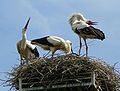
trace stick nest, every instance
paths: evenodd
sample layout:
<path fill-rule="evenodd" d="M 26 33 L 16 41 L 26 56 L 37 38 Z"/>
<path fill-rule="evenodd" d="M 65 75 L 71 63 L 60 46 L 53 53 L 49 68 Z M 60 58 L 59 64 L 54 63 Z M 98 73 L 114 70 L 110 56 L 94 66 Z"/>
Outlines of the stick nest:
<path fill-rule="evenodd" d="M 82 80 L 77 79 L 77 75 L 78 76 L 86 77 L 84 73 L 95 72 L 95 83 L 97 87 L 102 87 L 100 88 L 104 91 L 117 91 L 118 88 L 119 90 L 120 82 L 119 84 L 120 80 L 119 72 L 112 67 L 107 64 L 100 59 L 95 58 L 85 57 L 84 56 L 80 57 L 74 54 L 67 54 L 69 55 L 56 56 L 58 57 L 50 58 L 44 58 L 34 59 L 30 60 L 29 64 L 18 65 L 12 69 L 12 72 L 8 73 L 9 77 L 5 82 L 8 85 L 6 86 L 10 86 L 13 88 L 18 89 L 19 83 L 19 78 L 25 79 L 22 81 L 30 84 L 24 85 L 24 87 L 29 87 L 46 86 L 50 86 L 56 84 L 60 84 L 77 83 L 82 82 Z M 73 80 L 65 81 L 65 79 L 69 79 L 67 78 L 71 79 L 75 79 Z M 38 84 L 39 82 L 39 86 Z"/>

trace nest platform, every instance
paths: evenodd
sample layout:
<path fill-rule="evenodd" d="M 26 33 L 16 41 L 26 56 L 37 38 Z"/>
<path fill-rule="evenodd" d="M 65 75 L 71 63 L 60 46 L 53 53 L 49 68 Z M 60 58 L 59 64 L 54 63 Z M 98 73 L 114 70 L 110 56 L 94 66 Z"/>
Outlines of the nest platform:
<path fill-rule="evenodd" d="M 15 88 L 16 90 L 25 91 L 68 91 L 119 91 L 120 83 L 120 76 L 118 71 L 114 69 L 114 67 L 109 66 L 109 65 L 101 60 L 102 59 L 87 57 L 81 56 L 81 57 L 74 54 L 70 54 L 66 55 L 63 55 L 51 58 L 42 58 L 34 59 L 30 60 L 29 64 L 18 65 L 13 68 L 11 73 L 10 71 L 8 74 L 10 77 L 6 82 L 8 86 L 11 86 L 11 88 Z"/>

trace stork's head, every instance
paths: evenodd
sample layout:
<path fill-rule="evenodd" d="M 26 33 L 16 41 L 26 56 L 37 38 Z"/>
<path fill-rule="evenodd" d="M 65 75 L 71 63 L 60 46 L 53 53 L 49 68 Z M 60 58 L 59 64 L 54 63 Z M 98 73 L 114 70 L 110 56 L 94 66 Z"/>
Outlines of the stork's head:
<path fill-rule="evenodd" d="M 80 20 L 84 21 L 85 19 L 82 14 L 78 13 L 74 13 L 74 15 L 73 13 L 69 20 L 70 25 L 72 26 L 72 25 L 76 20 L 80 21 Z"/>
<path fill-rule="evenodd" d="M 80 20 L 84 21 L 89 25 L 97 25 L 97 22 L 93 22 L 89 20 L 88 20 L 85 18 L 84 17 L 82 14 L 78 13 L 74 13 L 74 15 L 73 13 L 69 20 L 70 25 L 72 26 L 72 25 L 76 20 L 80 21 Z"/>
<path fill-rule="evenodd" d="M 22 33 L 25 33 L 27 29 L 27 27 L 31 17 L 30 17 L 27 22 L 24 28 L 23 27 Z"/>

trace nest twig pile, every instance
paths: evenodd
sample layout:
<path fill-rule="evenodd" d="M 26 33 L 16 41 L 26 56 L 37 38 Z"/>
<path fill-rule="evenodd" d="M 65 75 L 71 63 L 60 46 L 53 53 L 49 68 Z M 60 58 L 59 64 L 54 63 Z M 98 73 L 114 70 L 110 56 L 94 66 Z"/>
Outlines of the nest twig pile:
<path fill-rule="evenodd" d="M 6 80 L 7 84 L 7 85 L 12 86 L 10 87 L 18 89 L 19 83 L 19 78 L 24 78 L 23 82 L 31 83 L 23 87 L 29 87 L 42 86 L 46 86 L 56 84 L 60 84 L 77 83 L 81 82 L 75 77 L 80 76 L 82 76 L 81 73 L 93 72 L 94 70 L 95 74 L 95 82 L 98 87 L 101 87 L 102 91 L 117 91 L 118 88 L 119 90 L 120 82 L 120 77 L 118 72 L 112 67 L 108 65 L 100 59 L 95 58 L 83 57 L 85 56 L 80 57 L 74 54 L 67 54 L 69 55 L 56 56 L 58 57 L 50 58 L 42 58 L 30 60 L 30 63 L 28 64 L 19 65 L 19 66 L 13 68 L 13 71 L 10 73 L 9 74 L 10 78 Z M 72 81 L 64 81 L 65 78 L 71 78 L 76 80 Z M 38 84 L 39 82 L 39 86 Z"/>

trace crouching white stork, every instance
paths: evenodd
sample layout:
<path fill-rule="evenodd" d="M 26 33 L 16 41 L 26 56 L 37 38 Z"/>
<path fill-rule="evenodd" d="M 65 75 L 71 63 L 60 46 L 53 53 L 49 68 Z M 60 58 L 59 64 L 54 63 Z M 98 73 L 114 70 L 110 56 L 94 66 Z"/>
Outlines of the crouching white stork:
<path fill-rule="evenodd" d="M 21 64 L 23 64 L 22 59 L 23 58 L 25 58 L 28 64 L 28 60 L 34 58 L 39 57 L 39 54 L 36 47 L 34 46 L 36 45 L 31 44 L 31 41 L 28 41 L 26 36 L 26 32 L 28 24 L 30 20 L 30 18 L 29 18 L 25 26 L 22 31 L 22 39 L 21 40 L 17 42 L 17 49 L 20 55 L 21 60 Z"/>
<path fill-rule="evenodd" d="M 82 46 L 81 39 L 82 37 L 84 41 L 86 46 L 86 56 L 88 56 L 88 47 L 86 41 L 87 38 L 92 39 L 98 39 L 102 40 L 105 39 L 105 36 L 103 32 L 98 29 L 93 27 L 94 26 L 89 26 L 92 25 L 98 25 L 96 23 L 98 22 L 91 22 L 91 21 L 84 18 L 82 14 L 78 13 L 74 13 L 74 15 L 73 13 L 69 20 L 69 22 L 71 26 L 73 31 L 79 36 L 80 40 L 80 44 L 79 55 L 80 55 L 81 48 Z"/>
<path fill-rule="evenodd" d="M 32 44 L 37 45 L 44 49 L 45 50 L 49 50 L 48 54 L 51 50 L 52 52 L 52 58 L 54 54 L 57 50 L 62 50 L 63 52 L 68 53 L 72 50 L 72 43 L 68 40 L 65 41 L 65 40 L 59 37 L 53 36 L 47 36 L 42 38 L 36 39 L 31 41 Z"/>

